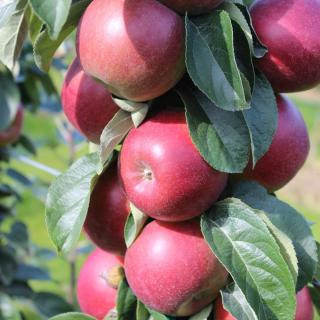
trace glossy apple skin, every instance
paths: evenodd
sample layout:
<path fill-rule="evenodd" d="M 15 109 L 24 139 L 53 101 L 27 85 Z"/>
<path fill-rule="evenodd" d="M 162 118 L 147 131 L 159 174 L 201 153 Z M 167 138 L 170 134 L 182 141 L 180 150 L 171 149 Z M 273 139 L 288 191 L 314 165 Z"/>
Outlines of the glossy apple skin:
<path fill-rule="evenodd" d="M 257 61 L 258 66 L 268 78 L 276 92 L 293 92 L 306 90 L 315 86 L 320 83 L 320 18 L 320 1 L 316 0 L 257 0 L 252 5 L 250 10 L 254 27 L 261 41 L 267 46 L 269 51 L 265 57 Z"/>
<path fill-rule="evenodd" d="M 189 135 L 184 112 L 180 111 L 161 111 L 152 116 L 138 128 L 132 129 L 124 142 L 120 155 L 119 171 L 122 184 L 129 200 L 138 208 L 146 214 L 155 219 L 166 221 L 181 221 L 190 219 L 201 214 L 215 202 L 225 187 L 227 179 L 227 174 L 216 171 L 207 164 L 193 144 Z"/>
<path fill-rule="evenodd" d="M 314 317 L 313 304 L 311 296 L 307 287 L 305 287 L 297 293 L 297 302 L 296 315 L 295 320 L 313 320 Z"/>
<path fill-rule="evenodd" d="M 246 179 L 255 180 L 272 192 L 281 188 L 294 178 L 305 162 L 309 153 L 310 147 L 309 137 L 305 123 L 297 107 L 285 96 L 277 95 L 278 113 L 278 127 L 272 141 L 270 148 L 267 152 L 258 162 L 255 168 L 252 171 L 251 164 L 248 166 L 243 175 Z"/>
<path fill-rule="evenodd" d="M 105 126 L 113 117 L 119 109 L 117 105 L 113 101 L 110 93 L 104 85 L 98 82 L 91 77 L 85 74 L 77 58 L 76 58 L 69 67 L 63 84 L 61 96 L 62 104 L 64 112 L 68 119 L 76 129 L 82 133 L 88 140 L 99 145 L 101 134 Z"/>
<path fill-rule="evenodd" d="M 116 299 L 117 291 L 113 284 L 109 283 L 108 280 L 110 276 L 110 272 L 117 270 L 123 266 L 123 260 L 122 258 L 103 251 L 97 248 L 93 253 L 91 253 L 80 270 L 77 286 L 77 296 L 81 311 L 95 317 L 99 320 L 102 320 L 110 310 L 114 308 L 116 304 Z"/>
<path fill-rule="evenodd" d="M 297 293 L 297 304 L 296 311 L 295 320 L 313 320 L 313 305 L 311 297 L 309 292 L 307 288 L 306 287 Z M 220 297 L 216 300 L 215 305 L 215 320 L 238 320 L 232 316 L 229 312 L 224 309 L 221 297 Z"/>
<path fill-rule="evenodd" d="M 129 285 L 138 298 L 149 307 L 167 315 L 188 316 L 196 313 L 212 302 L 226 282 L 229 274 L 216 258 L 201 234 L 199 219 L 189 220 L 190 221 L 171 223 L 158 221 L 154 221 L 147 225 L 134 243 L 127 251 L 125 257 L 125 272 Z"/>
<path fill-rule="evenodd" d="M 192 15 L 197 15 L 207 13 L 211 11 L 224 1 L 222 0 L 160 0 L 160 3 L 161 2 L 173 10 L 183 14 L 183 13 L 187 12 Z"/>
<path fill-rule="evenodd" d="M 17 141 L 21 133 L 23 125 L 24 114 L 24 110 L 22 106 L 20 106 L 13 121 L 9 127 L 3 131 L 0 131 L 0 146 L 4 146 L 10 144 L 11 144 Z"/>
<path fill-rule="evenodd" d="M 126 248 L 124 237 L 124 226 L 130 211 L 129 203 L 119 181 L 117 171 L 117 163 L 113 162 L 110 166 L 100 177 L 91 195 L 88 213 L 84 225 L 84 230 L 94 244 L 106 251 L 119 255 L 124 255 Z"/>
<path fill-rule="evenodd" d="M 176 84 L 185 72 L 184 53 L 184 20 L 174 12 L 155 0 L 94 0 L 87 8 L 79 24 L 77 35 L 77 52 L 85 72 L 105 83 L 111 92 L 118 96 L 135 101 L 146 101 L 162 95 Z"/>

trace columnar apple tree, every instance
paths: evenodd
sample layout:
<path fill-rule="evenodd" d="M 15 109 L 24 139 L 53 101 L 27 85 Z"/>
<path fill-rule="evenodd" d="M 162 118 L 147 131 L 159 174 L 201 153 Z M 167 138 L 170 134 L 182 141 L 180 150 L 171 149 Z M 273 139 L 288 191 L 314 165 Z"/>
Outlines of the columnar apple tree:
<path fill-rule="evenodd" d="M 258 0 L 254 1 L 228 0 L 77 0 L 16 0 L 0 6 L 0 59 L 11 70 L 15 64 L 26 37 L 33 45 L 35 62 L 44 73 L 49 70 L 54 54 L 64 40 L 75 30 L 76 55 L 67 72 L 61 93 L 63 109 L 68 119 L 90 142 L 90 153 L 81 158 L 54 182 L 48 192 L 46 219 L 49 234 L 58 251 L 64 255 L 74 248 L 82 230 L 98 248 L 89 257 L 80 273 L 78 284 L 78 299 L 83 313 L 64 314 L 54 319 L 171 319 L 177 317 L 196 320 L 213 319 L 284 320 L 313 318 L 313 303 L 319 309 L 319 285 L 318 244 L 313 237 L 309 222 L 292 207 L 278 199 L 275 192 L 291 181 L 303 165 L 309 153 L 309 138 L 304 121 L 297 108 L 283 93 L 305 90 L 320 84 L 320 3 L 316 0 Z"/>

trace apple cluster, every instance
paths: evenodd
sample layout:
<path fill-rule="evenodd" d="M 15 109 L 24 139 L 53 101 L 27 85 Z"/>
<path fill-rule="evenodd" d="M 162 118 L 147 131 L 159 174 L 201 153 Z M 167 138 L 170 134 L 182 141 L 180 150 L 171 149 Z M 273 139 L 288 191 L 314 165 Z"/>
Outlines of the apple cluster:
<path fill-rule="evenodd" d="M 256 0 L 250 8 L 253 24 L 259 38 L 268 47 L 268 53 L 256 62 L 258 68 L 267 76 L 276 94 L 278 109 L 278 126 L 270 148 L 253 169 L 250 163 L 242 174 L 232 176 L 214 169 L 203 159 L 190 137 L 184 111 L 179 104 L 155 105 L 144 122 L 138 127 L 131 130 L 123 142 L 118 159 L 112 161 L 99 179 L 92 193 L 84 228 L 87 235 L 98 248 L 91 254 L 81 270 L 78 282 L 78 299 L 82 311 L 102 320 L 115 305 L 117 287 L 124 274 L 133 292 L 147 307 L 170 316 L 189 316 L 198 312 L 216 299 L 220 289 L 227 284 L 229 275 L 208 246 L 200 230 L 199 216 L 216 202 L 225 188 L 229 179 L 244 179 L 257 181 L 272 193 L 288 183 L 298 172 L 306 160 L 309 150 L 309 139 L 304 120 L 295 105 L 280 93 L 305 90 L 320 83 L 320 24 L 318 18 L 320 11 L 320 2 L 315 0 Z M 215 9 L 224 0 L 93 0 L 80 20 L 76 39 L 77 56 L 69 68 L 62 88 L 62 102 L 64 111 L 70 122 L 92 142 L 98 144 L 103 129 L 119 110 L 113 96 L 136 102 L 142 102 L 159 98 L 175 86 L 185 76 L 185 29 L 182 15 L 187 11 L 189 15 L 205 14 Z M 124 237 L 124 227 L 133 205 L 149 217 L 148 222 L 132 245 L 127 249 Z M 297 319 L 312 320 L 312 303 L 307 289 L 303 289 L 298 295 Z M 223 308 L 221 300 L 217 298 L 215 310 L 217 320 L 235 319 Z"/>

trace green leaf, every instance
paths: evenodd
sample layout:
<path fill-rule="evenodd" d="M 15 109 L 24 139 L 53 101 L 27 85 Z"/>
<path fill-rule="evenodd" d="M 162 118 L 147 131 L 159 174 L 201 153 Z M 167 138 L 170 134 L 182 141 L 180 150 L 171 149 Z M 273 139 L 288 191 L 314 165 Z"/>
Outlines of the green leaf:
<path fill-rule="evenodd" d="M 14 197 L 19 198 L 19 194 L 12 186 L 5 184 L 0 184 L 0 199 L 2 198 L 14 196 Z"/>
<path fill-rule="evenodd" d="M 41 268 L 29 265 L 21 264 L 20 264 L 18 268 L 17 272 L 15 275 L 15 279 L 21 281 L 37 280 L 38 281 L 47 281 L 51 280 L 50 274 L 45 270 Z"/>
<path fill-rule="evenodd" d="M 3 75 L 0 75 L 0 131 L 7 129 L 14 120 L 19 106 L 20 100 L 20 94 L 18 89 L 12 79 Z"/>
<path fill-rule="evenodd" d="M 94 153 L 85 156 L 80 159 L 69 168 L 67 172 L 58 177 L 50 187 L 48 193 L 46 207 L 46 223 L 50 237 L 59 252 L 68 253 L 75 245 L 80 235 L 87 212 L 89 204 L 90 196 L 96 176 L 96 170 L 98 162 L 98 155 Z"/>
<path fill-rule="evenodd" d="M 295 284 L 297 283 L 298 271 L 298 262 L 294 247 L 292 242 L 290 238 L 284 233 L 280 230 L 274 225 L 272 223 L 269 219 L 267 215 L 262 211 L 257 210 L 256 212 L 265 223 L 267 226 L 271 234 L 272 234 L 276 241 L 280 249 L 281 253 L 287 264 L 290 270 L 293 279 Z"/>
<path fill-rule="evenodd" d="M 38 17 L 35 13 L 32 12 L 30 17 L 29 20 L 29 37 L 32 43 L 34 44 L 35 41 L 41 31 L 43 24 L 43 23 Z"/>
<path fill-rule="evenodd" d="M 246 6 L 250 6 L 254 0 L 243 0 L 243 2 Z"/>
<path fill-rule="evenodd" d="M 6 173 L 9 177 L 10 175 L 10 178 L 16 181 L 20 184 L 25 186 L 28 187 L 32 186 L 33 182 L 30 179 L 20 172 L 14 169 L 10 168 L 6 171 Z"/>
<path fill-rule="evenodd" d="M 2 3 L 0 3 L 0 28 L 4 26 L 8 21 L 14 12 L 18 2 L 18 0 L 2 0 Z"/>
<path fill-rule="evenodd" d="M 316 242 L 317 249 L 318 261 L 316 269 L 315 278 L 320 281 L 320 243 L 318 242 Z"/>
<path fill-rule="evenodd" d="M 224 2 L 221 6 L 221 8 L 228 12 L 232 20 L 237 23 L 243 32 L 247 40 L 248 44 L 250 48 L 251 55 L 257 58 L 261 58 L 267 53 L 267 49 L 259 40 L 252 25 L 252 23 L 248 8 L 244 4 L 239 3 Z"/>
<path fill-rule="evenodd" d="M 235 51 L 233 44 L 233 32 L 231 20 L 227 12 L 220 10 L 215 10 L 212 14 L 203 16 L 194 17 L 190 19 L 186 16 L 186 62 L 188 73 L 193 81 L 209 98 L 213 102 L 220 108 L 231 111 L 242 110 L 250 107 L 250 100 L 251 96 L 250 92 L 246 92 L 236 60 Z"/>
<path fill-rule="evenodd" d="M 251 144 L 252 162 L 254 166 L 269 149 L 278 125 L 278 112 L 276 100 L 274 93 L 270 84 L 263 74 L 259 72 L 256 73 L 255 84 L 252 97 L 251 108 L 243 111 L 244 118 L 249 131 Z"/>
<path fill-rule="evenodd" d="M 267 47 L 266 46 L 262 44 L 255 31 L 253 27 L 253 26 L 249 10 L 246 6 L 240 3 L 237 3 L 236 5 L 242 13 L 250 27 L 253 41 L 253 50 L 252 54 L 253 54 L 255 58 L 262 58 L 268 51 Z M 253 1 L 249 0 L 251 1 L 246 1 L 245 5 L 246 4 Z"/>
<path fill-rule="evenodd" d="M 27 136 L 22 134 L 23 135 L 20 135 L 18 142 L 22 147 L 31 154 L 35 156 L 36 156 L 37 152 L 36 148 L 34 144 L 31 139 Z"/>
<path fill-rule="evenodd" d="M 148 218 L 149 217 L 137 208 L 131 203 L 130 204 L 131 212 L 128 217 L 125 226 L 124 231 L 124 235 L 127 248 L 129 248 L 133 243 L 137 237 L 144 226 Z"/>
<path fill-rule="evenodd" d="M 49 35 L 54 41 L 58 36 L 64 24 L 66 23 L 71 6 L 72 0 L 45 0 L 47 1 L 39 0 L 28 0 L 33 10 L 40 19 L 45 23 L 48 28 Z"/>
<path fill-rule="evenodd" d="M 71 313 L 67 313 L 52 317 L 50 320 L 95 320 L 95 318 L 91 317 L 91 316 L 80 313 L 74 312 L 69 312 Z"/>
<path fill-rule="evenodd" d="M 0 319 L 3 320 L 20 320 L 22 319 L 19 312 L 14 305 L 13 301 L 10 298 L 10 297 L 5 294 L 1 292 L 0 293 Z"/>
<path fill-rule="evenodd" d="M 9 285 L 12 281 L 13 279 L 18 266 L 17 263 L 15 256 L 8 249 L 4 247 L 0 247 L 0 281 L 6 285 Z"/>
<path fill-rule="evenodd" d="M 117 300 L 117 304 L 118 320 L 122 320 L 133 319 L 134 317 L 137 300 L 135 296 L 129 286 L 126 280 L 122 280 L 120 284 L 118 289 Z"/>
<path fill-rule="evenodd" d="M 47 72 L 49 71 L 52 59 L 54 54 L 66 37 L 70 35 L 72 31 L 76 28 L 81 17 L 84 11 L 91 1 L 89 0 L 80 0 L 71 6 L 71 8 L 67 20 L 62 29 L 59 35 L 55 40 L 51 39 L 48 29 L 43 30 L 38 36 L 35 41 L 34 46 L 34 55 L 35 61 L 37 65 L 42 71 Z"/>
<path fill-rule="evenodd" d="M 104 170 L 110 159 L 114 149 L 124 138 L 128 133 L 134 126 L 134 124 L 132 120 L 131 113 L 120 109 L 106 126 L 103 131 L 101 135 L 100 142 L 101 140 L 100 147 L 100 166 L 98 170 L 99 175 Z"/>
<path fill-rule="evenodd" d="M 7 294 L 12 297 L 18 297 L 30 299 L 30 297 L 32 297 L 34 293 L 30 286 L 29 286 L 27 282 L 19 281 L 14 281 L 8 286 L 4 287 L 3 291 Z"/>
<path fill-rule="evenodd" d="M 118 314 L 116 310 L 117 309 L 113 309 L 111 310 L 110 310 L 106 316 L 105 316 L 103 320 L 118 320 Z"/>
<path fill-rule="evenodd" d="M 63 313 L 69 312 L 73 311 L 73 309 L 71 305 L 70 305 L 63 299 L 59 296 L 55 294 L 47 292 L 38 292 L 33 295 L 32 299 L 35 305 L 40 312 L 47 317 L 52 317 L 58 314 Z"/>
<path fill-rule="evenodd" d="M 148 320 L 149 318 L 149 312 L 148 310 L 142 302 L 138 300 L 137 302 L 136 313 L 136 320 Z"/>
<path fill-rule="evenodd" d="M 223 2 L 220 8 L 221 8 L 227 12 L 229 12 L 228 13 L 231 19 L 239 25 L 246 38 L 250 48 L 251 53 L 253 53 L 254 49 L 253 44 L 253 39 L 250 26 L 247 21 L 245 17 L 241 11 L 235 3 L 227 2 Z"/>
<path fill-rule="evenodd" d="M 320 316 L 320 288 L 318 287 L 313 287 L 309 286 L 308 288 L 314 305 L 316 309 L 319 316 Z"/>
<path fill-rule="evenodd" d="M 316 270 L 317 263 L 318 261 L 316 244 L 310 227 L 306 219 L 290 206 L 271 195 L 261 186 L 254 182 L 240 182 L 231 187 L 230 190 L 229 195 L 240 199 L 251 207 L 265 212 L 270 220 L 274 225 L 291 239 L 298 259 L 299 274 L 298 275 L 297 290 L 302 289 L 307 283 L 311 282 Z"/>
<path fill-rule="evenodd" d="M 138 127 L 142 124 L 146 117 L 151 106 L 147 105 L 142 108 L 138 110 L 131 113 L 132 122 L 133 122 L 135 127 L 137 128 Z"/>
<path fill-rule="evenodd" d="M 259 320 L 286 320 L 294 318 L 295 308 L 295 286 L 289 269 L 280 252 L 278 245 L 263 221 L 254 210 L 244 203 L 237 199 L 229 198 L 215 204 L 212 209 L 203 215 L 201 221 L 201 228 L 205 238 L 214 253 L 230 273 L 235 282 L 246 297 L 250 305 L 255 312 Z"/>
<path fill-rule="evenodd" d="M 223 303 L 225 309 L 238 319 L 243 320 L 258 320 L 257 316 L 249 304 L 244 294 L 238 286 L 233 282 L 221 290 L 222 299 Z"/>
<path fill-rule="evenodd" d="M 252 98 L 252 92 L 254 87 L 255 81 L 255 72 L 253 64 L 252 56 L 250 51 L 250 47 L 245 36 L 240 27 L 236 22 L 232 22 L 233 31 L 234 35 L 234 47 L 236 60 L 239 71 L 246 96 L 246 100 L 250 102 Z M 246 110 L 251 110 L 247 108 Z M 251 109 L 251 103 L 250 106 Z"/>
<path fill-rule="evenodd" d="M 220 171 L 231 173 L 238 173 L 242 172 L 248 163 L 250 155 L 254 164 L 266 153 L 270 146 L 277 127 L 278 114 L 276 100 L 272 89 L 269 83 L 261 73 L 257 73 L 252 99 L 252 107 L 248 110 L 237 112 L 229 112 L 218 108 L 203 94 L 189 85 L 179 87 L 178 92 L 184 103 L 186 108 L 186 116 L 190 134 L 193 141 L 199 151 L 205 160 L 214 168 Z"/>
<path fill-rule="evenodd" d="M 202 310 L 198 313 L 189 318 L 189 320 L 208 320 L 210 316 L 212 311 L 213 311 L 213 305 L 211 304 Z"/>
<path fill-rule="evenodd" d="M 244 117 L 241 112 L 230 112 L 217 108 L 202 92 L 189 89 L 178 90 L 186 108 L 186 116 L 190 134 L 193 142 L 205 160 L 214 168 L 222 172 L 235 173 L 241 173 L 249 161 L 250 147 L 250 138 Z"/>
<path fill-rule="evenodd" d="M 146 117 L 150 107 L 151 103 L 152 102 L 137 102 L 124 99 L 123 98 L 113 97 L 114 102 L 123 110 L 131 113 L 131 117 L 135 127 L 137 127 L 143 122 Z"/>
<path fill-rule="evenodd" d="M 171 317 L 169 317 L 154 310 L 148 308 L 149 314 L 150 312 L 151 318 L 153 320 L 169 320 L 173 318 Z"/>
<path fill-rule="evenodd" d="M 44 320 L 43 316 L 38 313 L 38 312 L 31 301 L 27 298 L 23 298 L 19 297 L 19 299 L 15 299 L 14 302 L 14 304 L 19 311 L 22 316 L 23 316 L 23 320 Z"/>
<path fill-rule="evenodd" d="M 18 222 L 16 222 L 12 224 L 9 234 L 8 233 L 7 238 L 13 243 L 11 244 L 17 245 L 27 250 L 29 247 L 29 235 L 27 227 L 24 223 Z"/>
<path fill-rule="evenodd" d="M 5 25 L 0 28 L 0 61 L 5 65 L 11 70 L 14 68 L 15 63 L 19 56 L 25 39 L 27 35 L 28 30 L 27 15 L 28 11 L 27 0 L 19 0 L 13 13 L 8 20 Z"/>

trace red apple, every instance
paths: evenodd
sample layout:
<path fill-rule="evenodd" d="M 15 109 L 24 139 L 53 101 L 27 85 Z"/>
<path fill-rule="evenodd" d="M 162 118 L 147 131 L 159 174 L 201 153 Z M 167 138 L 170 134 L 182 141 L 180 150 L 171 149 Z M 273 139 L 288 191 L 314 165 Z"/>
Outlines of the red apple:
<path fill-rule="evenodd" d="M 112 99 L 111 95 L 105 86 L 84 73 L 77 57 L 70 66 L 63 84 L 62 93 L 62 104 L 64 112 L 71 123 L 78 130 L 89 140 L 95 143 L 100 143 L 100 136 L 105 126 L 113 117 L 119 109 Z"/>
<path fill-rule="evenodd" d="M 116 304 L 117 287 L 123 275 L 123 259 L 103 251 L 97 248 L 86 260 L 80 272 L 77 285 L 77 296 L 81 311 L 95 317 L 99 320 L 102 320 L 110 310 L 114 308 Z"/>
<path fill-rule="evenodd" d="M 313 320 L 313 307 L 312 298 L 311 300 L 310 294 L 307 288 L 303 288 L 302 290 L 297 293 L 297 304 L 296 311 L 295 320 Z M 220 297 L 216 300 L 215 305 L 215 320 L 236 320 L 229 312 L 224 309 L 221 297 Z"/>
<path fill-rule="evenodd" d="M 17 141 L 21 133 L 23 124 L 24 114 L 24 110 L 22 106 L 21 105 L 17 111 L 15 118 L 8 128 L 2 131 L 0 131 L 0 146 L 4 146 L 13 143 Z"/>
<path fill-rule="evenodd" d="M 184 13 L 187 12 L 192 15 L 197 15 L 207 13 L 211 11 L 225 0 L 160 0 L 160 2 L 161 2 L 170 8 L 180 13 Z"/>
<path fill-rule="evenodd" d="M 77 36 L 77 50 L 80 61 L 86 73 L 106 83 L 110 91 L 116 95 L 135 101 L 143 101 L 152 99 L 161 95 L 174 86 L 185 72 L 184 55 L 184 23 L 182 18 L 156 0 L 94 0 L 87 8 L 79 24 Z"/>
<path fill-rule="evenodd" d="M 259 67 L 264 73 L 270 81 L 273 87 L 276 92 L 292 92 L 310 89 L 320 83 L 320 18 L 320 1 L 316 0 L 256 0 L 253 4 L 250 9 L 254 27 L 260 39 L 268 48 L 269 52 L 265 57 L 257 61 Z"/>
<path fill-rule="evenodd" d="M 126 248 L 124 237 L 124 228 L 126 220 L 130 212 L 129 204 L 123 191 L 118 178 L 116 161 L 101 175 L 91 195 L 88 213 L 85 221 L 84 228 L 87 234 L 94 244 L 106 251 L 120 255 L 124 255 Z"/>
<path fill-rule="evenodd" d="M 184 112 L 180 111 L 162 111 L 152 116 L 138 128 L 132 129 L 124 142 L 120 156 L 120 177 L 125 191 L 129 200 L 138 208 L 146 214 L 156 219 L 167 221 L 180 221 L 190 219 L 201 214 L 215 202 L 225 187 L 227 179 L 227 174 L 216 171 L 207 164 L 193 144 L 189 135 Z"/>
<path fill-rule="evenodd" d="M 129 285 L 137 297 L 150 308 L 168 315 L 188 316 L 196 313 L 212 302 L 226 282 L 229 274 L 216 258 L 201 234 L 199 219 L 189 221 L 172 223 L 154 221 L 147 225 L 134 243 L 127 251 L 125 258 L 125 272 Z"/>
<path fill-rule="evenodd" d="M 214 307 L 214 319 L 217 320 L 237 320 L 237 319 L 233 317 L 231 313 L 230 313 L 226 310 L 224 308 L 221 296 L 220 296 L 216 299 Z"/>
<path fill-rule="evenodd" d="M 313 303 L 309 291 L 307 287 L 305 287 L 297 293 L 297 302 L 296 315 L 295 320 L 313 320 Z"/>
<path fill-rule="evenodd" d="M 270 191 L 275 191 L 281 188 L 289 182 L 297 173 L 303 165 L 309 153 L 310 145 L 308 133 L 303 119 L 298 109 L 289 99 L 284 96 L 277 96 L 278 112 L 278 127 L 272 141 L 270 148 L 267 152 L 258 162 L 254 169 L 251 168 L 251 164 L 248 166 L 243 175 L 245 178 L 258 181 L 262 185 Z"/>

